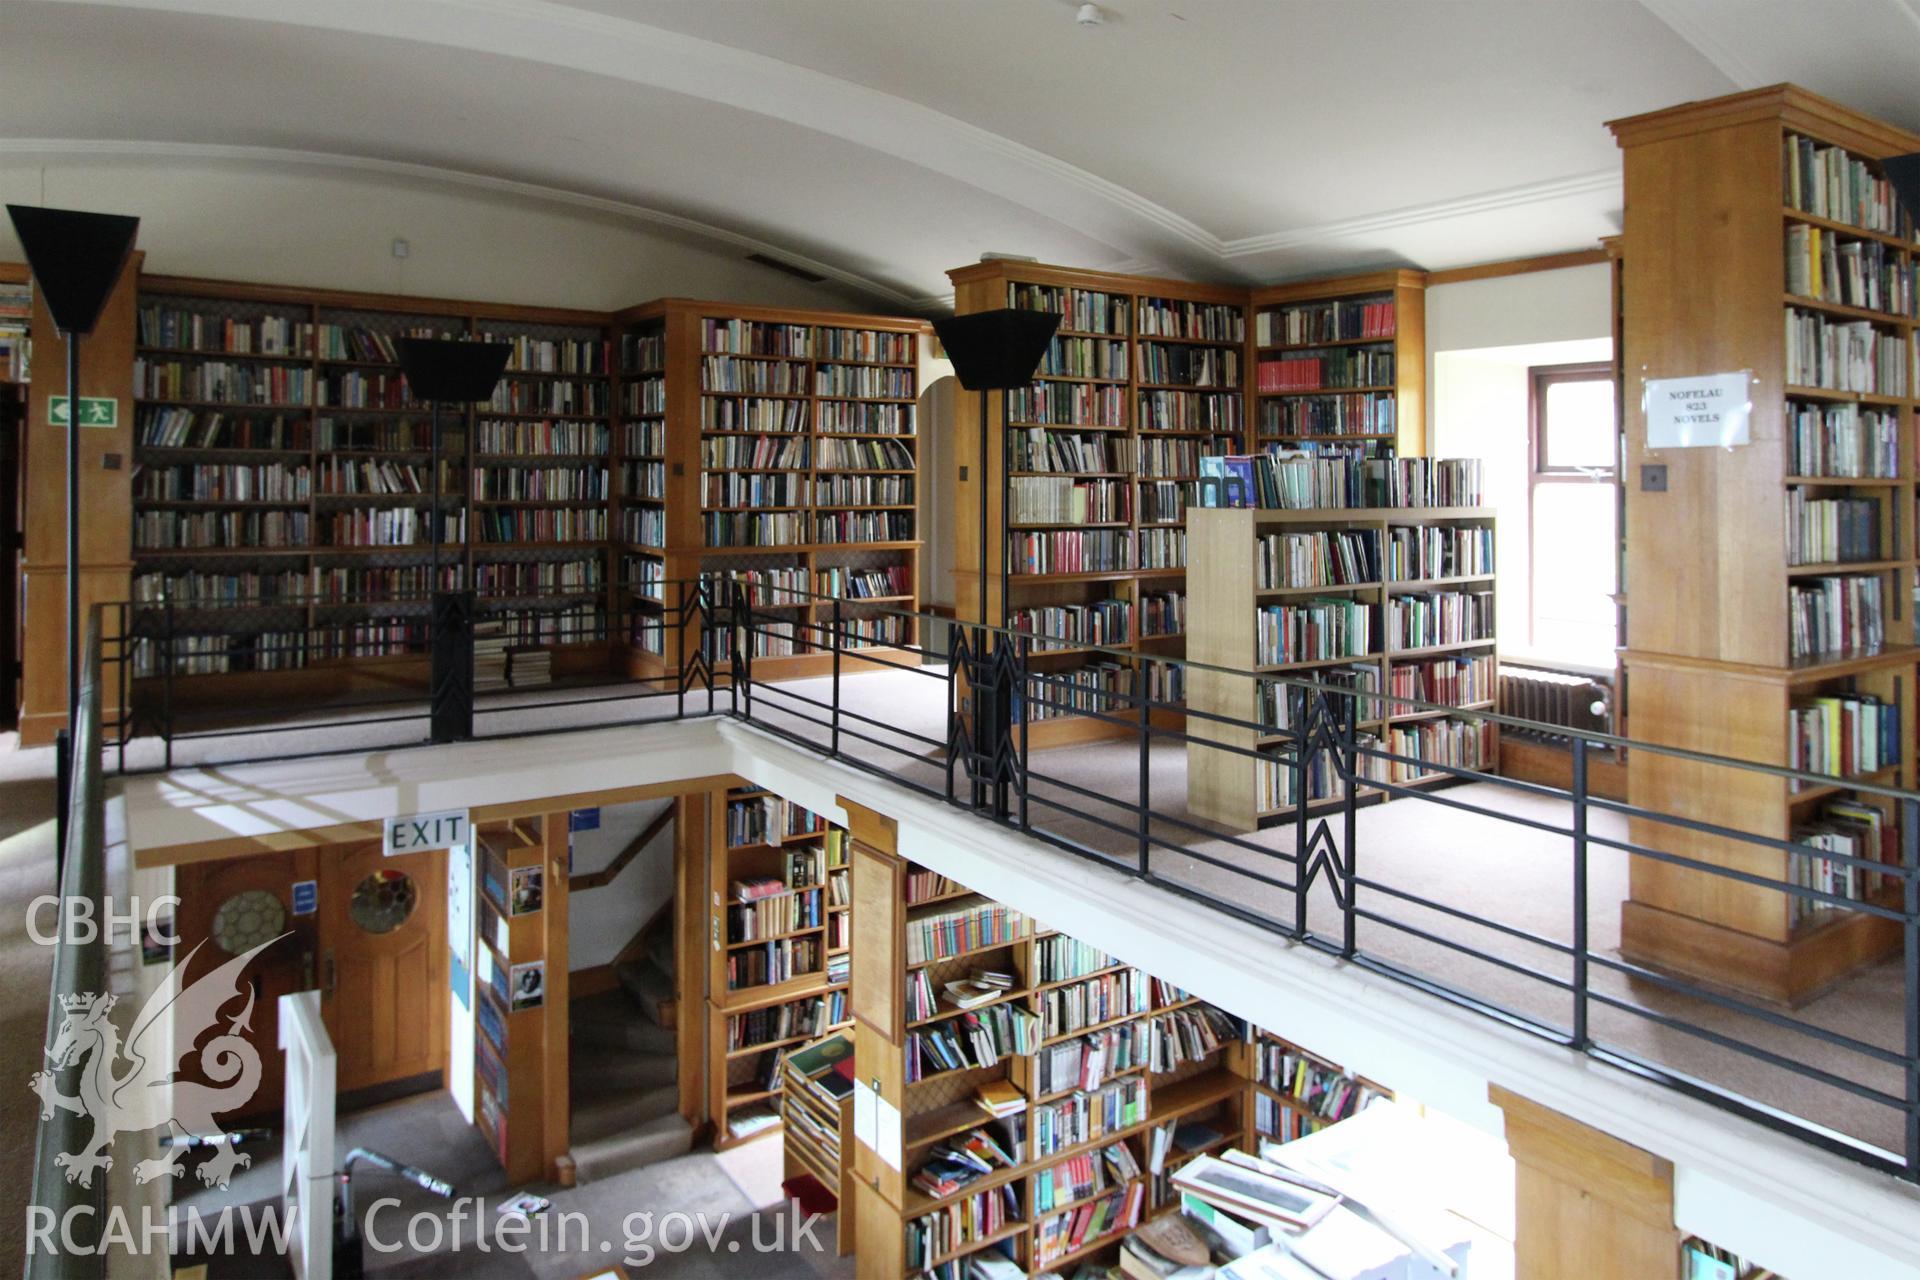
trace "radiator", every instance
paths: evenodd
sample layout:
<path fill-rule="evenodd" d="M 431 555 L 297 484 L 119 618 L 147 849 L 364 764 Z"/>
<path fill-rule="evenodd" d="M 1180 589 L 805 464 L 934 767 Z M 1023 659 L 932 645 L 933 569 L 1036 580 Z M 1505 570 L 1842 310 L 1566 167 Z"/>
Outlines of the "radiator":
<path fill-rule="evenodd" d="M 1612 731 L 1612 679 L 1567 671 L 1502 664 L 1498 672 L 1498 711 L 1503 715 L 1566 729 L 1606 733 Z M 1525 732 L 1509 727 L 1506 732 Z"/>

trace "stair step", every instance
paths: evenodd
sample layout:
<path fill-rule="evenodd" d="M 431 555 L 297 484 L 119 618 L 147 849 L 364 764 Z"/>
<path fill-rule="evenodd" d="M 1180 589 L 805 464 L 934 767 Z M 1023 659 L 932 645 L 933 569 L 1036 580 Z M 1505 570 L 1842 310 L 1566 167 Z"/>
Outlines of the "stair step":
<path fill-rule="evenodd" d="M 650 1020 L 657 1025 L 664 1024 L 661 1005 L 675 998 L 675 985 L 671 977 L 650 959 L 617 966 L 616 975 L 622 987 Z"/>
<path fill-rule="evenodd" d="M 626 990 L 602 993 L 573 1002 L 570 1009 L 572 1041 L 576 1051 L 595 1048 L 622 1049 L 643 1054 L 670 1055 L 677 1053 L 677 1039 L 674 1033 L 649 1022 Z"/>
<path fill-rule="evenodd" d="M 612 1048 L 575 1046 L 570 1065 L 570 1090 L 575 1103 L 619 1093 L 636 1093 L 674 1083 L 677 1078 L 677 1057 L 671 1053 L 644 1053 L 624 1046 Z"/>
<path fill-rule="evenodd" d="M 607 1138 L 641 1127 L 663 1116 L 677 1112 L 680 1092 L 675 1084 L 638 1092 L 621 1093 L 577 1103 L 573 1106 L 569 1135 L 574 1146 Z"/>
<path fill-rule="evenodd" d="M 661 1116 L 635 1128 L 605 1137 L 572 1144 L 571 1152 L 575 1165 L 577 1182 L 583 1184 L 684 1155 L 692 1148 L 692 1129 L 677 1112 Z"/>
<path fill-rule="evenodd" d="M 670 922 L 663 927 L 656 928 L 646 940 L 645 954 L 670 980 L 676 971 L 673 931 Z"/>

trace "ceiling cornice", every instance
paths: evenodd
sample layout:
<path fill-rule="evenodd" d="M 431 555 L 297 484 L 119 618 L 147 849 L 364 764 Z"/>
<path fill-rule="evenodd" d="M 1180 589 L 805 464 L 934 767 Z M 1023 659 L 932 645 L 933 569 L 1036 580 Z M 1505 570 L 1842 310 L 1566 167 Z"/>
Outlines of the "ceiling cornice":
<path fill-rule="evenodd" d="M 1731 82 L 1736 90 L 1747 90 L 1762 87 L 1772 81 L 1743 59 L 1715 34 L 1716 24 L 1712 18 L 1700 12 L 1695 0 L 1640 0 L 1641 5 L 1705 58 Z"/>
<path fill-rule="evenodd" d="M 1378 213 L 1312 226 L 1255 236 L 1224 243 L 1221 250 L 1223 258 L 1231 259 L 1279 251 L 1434 222 L 1596 194 L 1619 193 L 1622 180 L 1620 169 L 1614 168 Z"/>
<path fill-rule="evenodd" d="M 926 301 L 879 281 L 797 253 L 788 248 L 709 223 L 635 203 L 547 185 L 535 184 L 452 168 L 350 154 L 258 146 L 163 141 L 23 138 L 0 137 L 0 155 L 77 160 L 103 157 L 133 159 L 184 159 L 215 163 L 291 166 L 363 173 L 480 190 L 494 194 L 581 209 L 630 221 L 673 229 L 723 245 L 763 254 L 914 311 L 929 309 Z"/>

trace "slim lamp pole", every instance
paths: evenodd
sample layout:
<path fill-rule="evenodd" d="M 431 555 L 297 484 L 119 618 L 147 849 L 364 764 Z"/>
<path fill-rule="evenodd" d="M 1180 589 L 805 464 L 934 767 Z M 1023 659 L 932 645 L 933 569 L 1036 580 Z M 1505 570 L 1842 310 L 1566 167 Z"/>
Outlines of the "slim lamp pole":
<path fill-rule="evenodd" d="M 79 499 L 80 489 L 79 411 L 80 333 L 70 332 L 67 336 L 68 417 L 66 446 L 67 672 L 68 747 L 71 751 L 78 744 L 80 665 L 80 592 L 79 581 L 80 535 Z"/>

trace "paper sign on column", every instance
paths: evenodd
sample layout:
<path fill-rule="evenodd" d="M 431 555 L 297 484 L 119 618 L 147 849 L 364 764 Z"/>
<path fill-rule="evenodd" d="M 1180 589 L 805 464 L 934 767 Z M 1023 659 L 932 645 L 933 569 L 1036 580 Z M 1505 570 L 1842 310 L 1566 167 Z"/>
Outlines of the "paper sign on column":
<path fill-rule="evenodd" d="M 877 1151 L 877 1138 L 878 1126 L 876 1104 L 878 1100 L 878 1093 L 865 1082 L 856 1079 L 854 1086 L 853 1119 L 855 1141 Z"/>
<path fill-rule="evenodd" d="M 1732 446 L 1749 444 L 1751 408 L 1748 372 L 1741 371 L 1680 378 L 1646 379 L 1644 385 L 1644 403 L 1647 419 L 1647 449 Z"/>
<path fill-rule="evenodd" d="M 873 1148 L 891 1168 L 897 1171 L 901 1170 L 903 1157 L 902 1119 L 900 1109 L 876 1094 L 877 1112 L 877 1140 Z"/>

